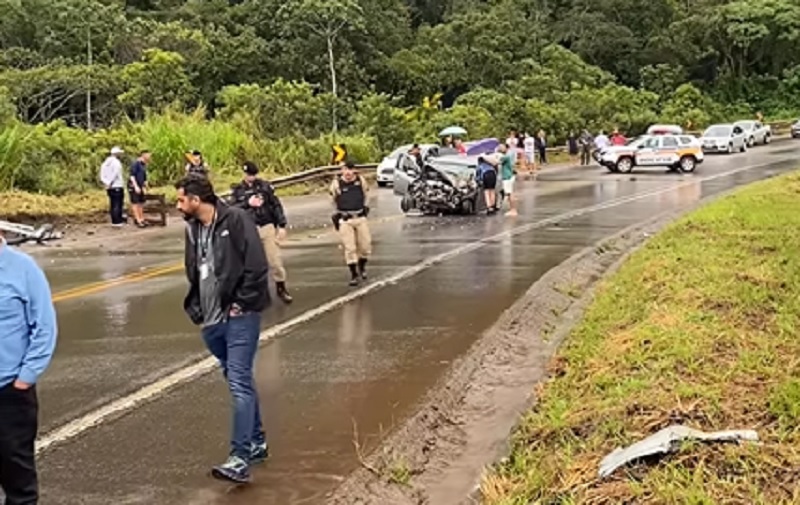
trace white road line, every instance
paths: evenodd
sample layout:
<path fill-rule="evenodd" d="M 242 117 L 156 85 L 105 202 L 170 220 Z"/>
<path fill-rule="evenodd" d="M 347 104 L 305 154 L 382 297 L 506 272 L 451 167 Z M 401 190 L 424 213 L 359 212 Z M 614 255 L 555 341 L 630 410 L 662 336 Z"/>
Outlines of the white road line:
<path fill-rule="evenodd" d="M 274 338 L 301 324 L 318 317 L 356 299 L 415 275 L 435 265 L 480 248 L 504 238 L 518 235 L 534 229 L 544 227 L 568 219 L 674 191 L 682 187 L 725 177 L 756 168 L 769 166 L 775 163 L 766 163 L 758 165 L 751 165 L 709 176 L 696 178 L 660 189 L 618 198 L 594 205 L 570 211 L 532 223 L 518 226 L 497 234 L 455 248 L 449 251 L 428 258 L 410 267 L 311 309 L 285 322 L 271 327 L 260 334 L 260 340 L 264 342 Z M 94 427 L 125 413 L 181 384 L 206 374 L 217 366 L 217 359 L 209 357 L 170 374 L 125 396 L 111 402 L 68 423 L 49 432 L 37 440 L 36 453 L 40 454 L 55 445 L 63 443 Z"/>

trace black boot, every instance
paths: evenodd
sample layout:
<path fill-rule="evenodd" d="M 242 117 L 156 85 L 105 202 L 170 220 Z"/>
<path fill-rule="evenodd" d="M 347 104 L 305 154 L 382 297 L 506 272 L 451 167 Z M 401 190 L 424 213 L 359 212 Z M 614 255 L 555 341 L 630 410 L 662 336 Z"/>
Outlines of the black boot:
<path fill-rule="evenodd" d="M 349 283 L 350 286 L 358 286 L 359 282 L 359 277 L 357 264 L 349 264 L 348 267 L 350 271 L 351 275 L 351 279 Z"/>
<path fill-rule="evenodd" d="M 360 258 L 358 264 L 358 269 L 360 276 L 362 280 L 367 280 L 366 266 L 369 259 L 365 258 Z"/>
<path fill-rule="evenodd" d="M 293 299 L 287 290 L 285 282 L 276 282 L 276 287 L 277 295 L 284 303 L 288 304 L 292 303 Z"/>

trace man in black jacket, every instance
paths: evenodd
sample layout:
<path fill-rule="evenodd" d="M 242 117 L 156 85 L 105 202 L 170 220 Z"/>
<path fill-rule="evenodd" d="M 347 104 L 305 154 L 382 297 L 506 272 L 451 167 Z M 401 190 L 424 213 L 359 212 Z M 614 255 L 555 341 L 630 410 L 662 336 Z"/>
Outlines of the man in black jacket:
<path fill-rule="evenodd" d="M 287 220 L 281 203 L 269 182 L 257 177 L 259 171 L 256 164 L 248 161 L 244 165 L 243 169 L 245 174 L 242 182 L 233 188 L 233 198 L 235 205 L 250 212 L 260 229 L 260 233 L 272 277 L 275 282 L 277 295 L 285 303 L 291 303 L 293 299 L 287 289 L 286 284 L 286 271 L 283 264 L 280 247 L 280 243 L 285 240 Z"/>
<path fill-rule="evenodd" d="M 263 247 L 254 222 L 243 210 L 229 207 L 218 199 L 209 180 L 202 175 L 190 174 L 176 184 L 178 209 L 186 216 L 185 268 L 190 287 L 184 303 L 185 310 L 194 323 L 202 326 L 202 337 L 210 352 L 219 360 L 233 400 L 233 431 L 230 454 L 227 462 L 212 469 L 212 475 L 216 478 L 242 483 L 250 481 L 249 465 L 266 460 L 268 449 L 262 426 L 252 369 L 259 339 L 261 313 L 269 304 L 268 281 L 268 268 Z"/>

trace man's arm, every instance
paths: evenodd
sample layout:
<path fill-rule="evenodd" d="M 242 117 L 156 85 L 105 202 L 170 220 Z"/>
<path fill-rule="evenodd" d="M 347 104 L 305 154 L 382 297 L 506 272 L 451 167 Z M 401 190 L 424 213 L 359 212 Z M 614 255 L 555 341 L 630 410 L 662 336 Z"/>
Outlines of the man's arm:
<path fill-rule="evenodd" d="M 240 183 L 233 188 L 232 194 L 233 206 L 247 210 L 249 207 L 248 199 L 247 195 L 247 191 L 243 184 Z"/>
<path fill-rule="evenodd" d="M 57 337 L 57 322 L 49 285 L 44 273 L 31 259 L 26 276 L 26 287 L 28 292 L 29 302 L 26 307 L 27 316 L 30 328 L 30 333 L 28 349 L 23 359 L 21 369 L 17 379 L 17 384 L 26 387 L 35 384 L 50 362 L 55 349 Z"/>
<path fill-rule="evenodd" d="M 332 204 L 334 207 L 334 209 L 338 209 L 337 203 L 337 199 L 339 195 L 339 183 L 338 178 L 334 178 L 330 186 L 329 191 L 331 198 Z"/>
<path fill-rule="evenodd" d="M 273 188 L 269 183 L 265 183 L 266 188 L 265 195 L 265 202 L 271 209 L 276 222 L 276 226 L 280 228 L 286 228 L 287 222 L 284 209 L 280 200 L 275 193 Z"/>
<path fill-rule="evenodd" d="M 234 302 L 240 302 L 244 305 L 254 305 L 264 296 L 261 291 L 268 290 L 268 267 L 265 251 L 255 222 L 245 214 L 239 214 L 234 217 L 235 221 L 235 236 L 240 238 L 236 241 L 239 245 L 238 251 L 243 268 L 243 278 Z"/>

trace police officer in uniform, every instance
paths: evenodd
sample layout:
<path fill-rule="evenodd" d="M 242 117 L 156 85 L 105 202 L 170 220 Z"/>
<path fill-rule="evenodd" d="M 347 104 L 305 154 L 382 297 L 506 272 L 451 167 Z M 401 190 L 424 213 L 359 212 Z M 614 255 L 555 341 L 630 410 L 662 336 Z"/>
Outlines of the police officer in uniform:
<path fill-rule="evenodd" d="M 330 190 L 337 211 L 333 216 L 334 225 L 339 233 L 344 250 L 345 260 L 351 275 L 350 286 L 357 286 L 361 280 L 367 280 L 366 267 L 371 251 L 371 236 L 367 220 L 369 209 L 367 205 L 368 187 L 364 178 L 358 174 L 352 161 L 347 161 L 342 167 L 340 175 L 336 177 L 332 183 Z"/>
<path fill-rule="evenodd" d="M 281 203 L 269 182 L 257 177 L 259 171 L 256 164 L 248 161 L 244 164 L 243 169 L 245 174 L 242 182 L 233 188 L 233 195 L 234 205 L 249 211 L 254 218 L 260 229 L 261 238 L 265 249 L 270 271 L 275 282 L 277 295 L 285 303 L 290 303 L 294 300 L 286 288 L 286 271 L 284 267 L 280 247 L 280 243 L 285 240 L 287 220 Z"/>

